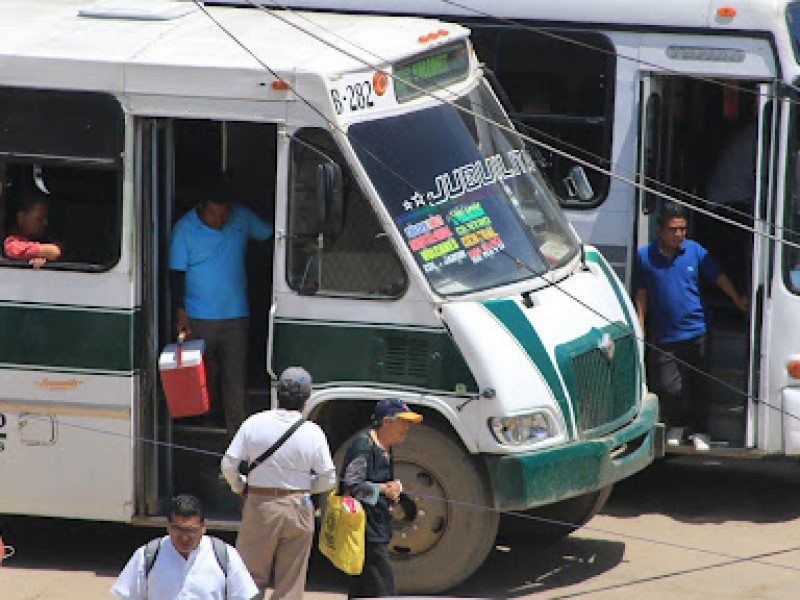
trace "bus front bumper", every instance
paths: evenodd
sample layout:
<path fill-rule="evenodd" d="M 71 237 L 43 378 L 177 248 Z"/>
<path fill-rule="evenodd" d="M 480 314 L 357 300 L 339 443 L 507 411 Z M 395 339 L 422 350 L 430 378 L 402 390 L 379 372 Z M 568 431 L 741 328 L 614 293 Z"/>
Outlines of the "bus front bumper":
<path fill-rule="evenodd" d="M 495 507 L 502 510 L 522 510 L 556 502 L 598 490 L 630 476 L 648 466 L 658 454 L 656 428 L 658 417 L 658 401 L 655 395 L 649 393 L 643 400 L 641 410 L 637 418 L 623 428 L 605 436 L 589 440 L 578 440 L 563 446 L 526 454 L 508 455 L 483 455 L 494 491 Z"/>

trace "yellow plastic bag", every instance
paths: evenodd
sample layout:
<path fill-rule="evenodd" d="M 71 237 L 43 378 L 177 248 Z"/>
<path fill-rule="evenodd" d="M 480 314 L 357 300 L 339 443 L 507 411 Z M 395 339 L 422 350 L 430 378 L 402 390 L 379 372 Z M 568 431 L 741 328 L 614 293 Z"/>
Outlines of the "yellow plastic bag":
<path fill-rule="evenodd" d="M 328 495 L 327 504 L 322 521 L 318 544 L 319 550 L 340 570 L 349 575 L 356 575 L 362 573 L 365 551 L 365 532 L 366 516 L 362 506 L 356 499 L 346 498 L 343 506 L 343 497 L 336 495 L 333 491 Z"/>

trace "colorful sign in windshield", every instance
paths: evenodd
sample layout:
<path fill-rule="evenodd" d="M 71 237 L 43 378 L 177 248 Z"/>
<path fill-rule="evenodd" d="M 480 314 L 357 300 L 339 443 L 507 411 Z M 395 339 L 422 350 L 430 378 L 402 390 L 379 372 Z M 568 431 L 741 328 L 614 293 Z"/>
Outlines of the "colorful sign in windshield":
<path fill-rule="evenodd" d="M 425 272 L 436 272 L 453 263 L 467 261 L 476 264 L 503 250 L 506 246 L 496 228 L 486 204 L 499 201 L 490 188 L 500 182 L 534 170 L 534 162 L 525 151 L 513 150 L 503 155 L 496 155 L 461 166 L 435 177 L 435 190 L 424 194 L 418 191 L 404 202 L 403 231 L 410 249 L 416 254 Z M 453 203 L 442 212 L 435 208 L 449 202 Z"/>
<path fill-rule="evenodd" d="M 457 203 L 443 215 L 435 214 L 409 224 L 403 230 L 409 246 L 418 256 L 425 272 L 436 271 L 453 263 L 468 260 L 474 264 L 478 263 L 504 248 L 503 241 L 494 229 L 491 218 L 480 201 Z"/>

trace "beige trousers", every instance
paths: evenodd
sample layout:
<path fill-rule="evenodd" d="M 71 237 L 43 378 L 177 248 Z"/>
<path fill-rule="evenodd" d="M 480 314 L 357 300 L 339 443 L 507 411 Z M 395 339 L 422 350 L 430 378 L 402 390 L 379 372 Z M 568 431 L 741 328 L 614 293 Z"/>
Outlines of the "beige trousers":
<path fill-rule="evenodd" d="M 280 497 L 250 493 L 244 503 L 242 520 L 236 543 L 236 547 L 259 590 L 258 600 L 262 600 L 274 572 L 276 586 L 270 600 L 300 600 L 303 596 L 314 528 L 313 507 L 311 501 L 300 494 Z"/>

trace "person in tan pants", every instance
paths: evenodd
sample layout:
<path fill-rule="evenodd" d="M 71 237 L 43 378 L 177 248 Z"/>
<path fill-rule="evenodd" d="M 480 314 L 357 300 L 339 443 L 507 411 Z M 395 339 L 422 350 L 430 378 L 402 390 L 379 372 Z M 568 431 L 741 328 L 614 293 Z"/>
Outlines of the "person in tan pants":
<path fill-rule="evenodd" d="M 257 598 L 262 599 L 274 573 L 275 583 L 272 600 L 300 600 L 303 595 L 314 528 L 313 506 L 310 494 L 324 492 L 333 488 L 336 482 L 336 475 L 327 440 L 321 428 L 315 423 L 303 420 L 302 411 L 311 392 L 311 377 L 303 368 L 291 367 L 282 372 L 277 391 L 279 409 L 258 413 L 248 418 L 237 431 L 221 463 L 222 472 L 233 490 L 244 497 L 243 515 L 236 546 L 259 590 Z M 241 461 L 246 461 L 250 468 L 247 477 L 240 474 L 238 468 Z"/>

